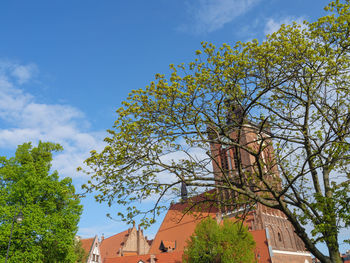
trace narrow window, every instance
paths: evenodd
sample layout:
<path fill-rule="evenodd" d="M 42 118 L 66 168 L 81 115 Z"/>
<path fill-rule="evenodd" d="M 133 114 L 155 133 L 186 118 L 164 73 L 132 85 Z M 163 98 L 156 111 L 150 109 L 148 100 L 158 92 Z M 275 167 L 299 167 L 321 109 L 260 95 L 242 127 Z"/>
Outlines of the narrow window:
<path fill-rule="evenodd" d="M 278 233 L 278 238 L 279 242 L 282 242 L 282 238 L 280 233 Z"/>
<path fill-rule="evenodd" d="M 228 172 L 229 168 L 228 158 L 228 154 L 226 153 L 228 153 L 226 149 L 222 149 L 221 148 L 220 153 L 221 168 L 225 174 Z"/>

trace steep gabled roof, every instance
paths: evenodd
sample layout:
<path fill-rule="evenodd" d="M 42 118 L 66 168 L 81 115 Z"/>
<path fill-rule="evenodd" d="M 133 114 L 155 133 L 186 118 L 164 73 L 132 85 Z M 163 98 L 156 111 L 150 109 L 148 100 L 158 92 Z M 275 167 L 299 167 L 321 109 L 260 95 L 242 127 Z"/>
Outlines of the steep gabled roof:
<path fill-rule="evenodd" d="M 174 250 L 176 247 L 176 241 L 172 241 L 162 240 L 160 245 L 159 249 L 164 252 Z"/>
<path fill-rule="evenodd" d="M 256 257 L 260 260 L 257 262 L 271 262 L 271 257 L 268 244 L 268 240 L 266 232 L 266 230 L 253 230 L 255 231 L 250 231 L 250 232 L 253 236 L 255 243 L 256 241 L 256 246 L 255 251 Z"/>
<path fill-rule="evenodd" d="M 128 256 L 109 258 L 105 258 L 103 262 L 104 263 L 138 263 L 142 260 L 145 263 L 149 263 L 150 261 L 150 255 L 137 255 L 133 256 Z"/>
<path fill-rule="evenodd" d="M 124 257 L 106 258 L 104 262 L 105 263 L 138 263 L 141 261 L 145 263 L 150 263 L 151 261 L 151 256 L 152 255 L 148 254 L 146 255 L 128 256 Z M 175 251 L 173 252 L 163 253 L 155 255 L 153 256 L 155 257 L 154 261 L 157 263 L 181 263 L 182 261 L 182 257 L 183 251 Z"/>
<path fill-rule="evenodd" d="M 86 254 L 90 254 L 90 250 L 91 251 L 94 240 L 96 237 L 93 238 L 81 239 L 82 248 L 85 250 Z"/>
<path fill-rule="evenodd" d="M 93 238 L 81 239 L 82 248 L 83 248 L 86 254 L 87 258 L 87 260 L 89 260 L 93 258 L 93 254 L 95 254 L 95 252 L 98 256 L 100 254 L 99 249 L 99 241 L 97 235 Z M 95 249 L 95 243 L 96 245 L 97 252 Z"/>
<path fill-rule="evenodd" d="M 194 231 L 198 223 L 205 218 L 209 216 L 215 218 L 218 212 L 219 212 L 215 202 L 211 202 L 215 197 L 215 191 L 209 191 L 209 200 L 207 199 L 208 195 L 204 194 L 196 196 L 187 200 L 186 201 L 171 205 L 159 229 L 150 249 L 150 254 L 156 254 L 157 258 L 162 255 L 172 254 L 177 255 L 177 253 L 183 254 L 187 241 Z M 250 231 L 256 243 L 256 248 L 255 253 L 260 262 L 271 262 L 268 245 L 268 241 L 265 230 Z M 192 213 L 188 213 L 184 214 L 184 212 L 190 208 L 192 203 L 204 204 L 194 209 Z M 175 247 L 174 252 L 158 254 L 162 251 L 161 247 L 170 247 Z M 253 214 L 249 214 L 246 219 L 247 222 L 252 215 Z M 209 201 L 209 205 L 205 205 L 206 201 Z M 182 262 L 182 257 L 179 257 L 180 261 L 178 262 Z M 162 261 L 156 261 L 157 263 Z"/>
<path fill-rule="evenodd" d="M 182 259 L 183 251 L 175 251 L 173 252 L 164 253 L 158 254 L 156 256 L 156 260 L 155 258 L 156 263 L 181 263 L 182 261 Z"/>
<path fill-rule="evenodd" d="M 114 257 L 118 256 L 118 253 L 120 249 L 124 244 L 128 236 L 129 232 L 129 230 L 127 230 L 107 238 L 103 239 L 100 246 L 101 255 L 102 259 L 110 257 Z"/>
<path fill-rule="evenodd" d="M 162 252 L 160 248 L 162 240 L 164 246 L 164 240 L 169 244 L 176 244 L 175 251 L 182 251 L 186 245 L 186 241 L 192 234 L 198 223 L 206 217 L 210 216 L 215 217 L 218 210 L 214 198 L 215 191 L 210 191 L 203 194 L 190 198 L 184 202 L 177 203 L 171 205 L 152 243 L 149 254 L 158 254 Z M 187 210 L 192 212 L 184 213 Z"/>

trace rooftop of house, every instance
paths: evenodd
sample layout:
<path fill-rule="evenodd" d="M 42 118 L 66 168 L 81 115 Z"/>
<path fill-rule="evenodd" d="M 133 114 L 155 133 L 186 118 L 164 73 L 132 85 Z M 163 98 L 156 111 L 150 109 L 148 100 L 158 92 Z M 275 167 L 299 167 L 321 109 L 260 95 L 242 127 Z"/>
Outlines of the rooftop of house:
<path fill-rule="evenodd" d="M 182 259 L 183 251 L 175 251 L 173 252 L 164 253 L 153 255 L 148 254 L 146 255 L 128 256 L 124 257 L 106 258 L 105 259 L 104 263 L 152 263 L 151 259 L 153 256 L 155 263 L 181 263 Z"/>
<path fill-rule="evenodd" d="M 96 237 L 92 237 L 94 238 L 80 239 L 82 246 L 82 247 L 88 255 L 90 253 L 93 243 Z"/>
<path fill-rule="evenodd" d="M 154 254 L 140 255 L 119 257 L 107 258 L 104 259 L 104 263 L 163 263 L 181 263 L 184 251 L 182 250 L 169 251 L 171 252 Z M 256 242 L 256 247 L 255 252 L 258 262 L 267 262 L 265 263 L 271 262 L 271 258 L 269 252 L 266 233 L 264 229 L 251 232 Z M 150 259 L 153 258 L 153 261 Z"/>
<path fill-rule="evenodd" d="M 100 248 L 102 258 L 105 260 L 104 263 L 153 263 L 167 262 L 172 263 L 182 262 L 182 256 L 188 240 L 193 233 L 198 223 L 206 217 L 216 218 L 219 212 L 215 198 L 215 191 L 210 191 L 181 201 L 175 204 L 171 204 L 169 209 L 152 243 L 148 255 L 129 255 L 122 257 L 117 253 L 127 239 L 131 229 L 125 231 L 110 237 L 103 240 Z M 251 231 L 256 243 L 256 247 L 255 252 L 258 262 L 271 262 L 266 231 L 264 230 Z M 251 215 L 246 218 L 247 221 Z M 151 256 L 154 259 L 151 262 Z M 222 218 L 217 219 L 221 221 Z"/>
<path fill-rule="evenodd" d="M 129 229 L 122 232 L 107 238 L 103 239 L 100 245 L 100 249 L 101 257 L 103 258 L 114 257 L 118 256 L 118 253 L 120 249 L 124 244 L 124 243 L 128 236 L 130 231 L 130 229 Z"/>

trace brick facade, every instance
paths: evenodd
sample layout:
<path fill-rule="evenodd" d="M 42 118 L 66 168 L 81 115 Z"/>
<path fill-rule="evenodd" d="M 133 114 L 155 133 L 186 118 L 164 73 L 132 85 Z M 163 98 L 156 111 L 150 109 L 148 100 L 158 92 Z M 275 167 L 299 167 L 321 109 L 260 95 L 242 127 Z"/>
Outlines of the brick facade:
<path fill-rule="evenodd" d="M 261 131 L 257 135 L 256 128 L 252 125 L 247 124 L 242 127 L 239 132 L 233 130 L 230 134 L 230 140 L 260 154 L 259 160 L 245 150 L 230 145 L 229 141 L 227 145 L 220 143 L 210 145 L 213 161 L 213 168 L 218 187 L 219 207 L 223 217 L 235 217 L 243 204 L 237 203 L 233 200 L 237 199 L 234 192 L 229 190 L 220 190 L 220 183 L 224 184 L 230 181 L 242 181 L 255 187 L 254 178 L 259 161 L 265 178 L 272 185 L 278 189 L 281 182 L 272 143 L 268 138 L 267 134 Z M 260 204 L 255 204 L 254 207 L 250 207 L 250 211 L 245 220 L 250 230 L 261 230 L 266 229 L 268 233 L 268 242 L 270 247 L 272 263 L 289 262 L 302 263 L 311 262 L 311 254 L 305 251 L 304 245 L 300 238 L 295 233 L 294 228 L 281 211 L 266 207 Z M 238 168 L 242 173 L 238 176 Z M 264 190 L 263 186 L 259 186 L 260 190 Z M 224 139 L 218 138 L 218 142 Z"/>
<path fill-rule="evenodd" d="M 103 260 L 107 258 L 119 257 L 128 256 L 143 255 L 148 253 L 150 248 L 149 240 L 143 235 L 143 231 L 140 227 L 136 228 L 134 223 L 133 227 L 125 231 L 102 240 L 100 245 L 101 253 Z"/>
<path fill-rule="evenodd" d="M 142 239 L 139 232 L 135 229 L 128 233 L 128 238 L 122 246 L 120 256 L 131 255 L 137 251 L 144 253 L 148 253 L 147 262 L 151 262 L 151 256 L 159 259 L 158 263 L 165 262 L 161 260 L 161 255 L 176 253 L 181 254 L 186 246 L 188 238 L 192 235 L 197 224 L 204 218 L 208 216 L 216 218 L 219 223 L 223 218 L 231 218 L 235 221 L 245 208 L 244 201 L 239 203 L 236 194 L 232 191 L 220 189 L 220 185 L 237 180 L 254 187 L 254 175 L 257 164 L 255 157 L 246 151 L 233 146 L 229 142 L 225 144 L 221 138 L 216 138 L 220 143 L 214 143 L 210 145 L 213 162 L 214 177 L 217 182 L 217 190 L 210 191 L 211 200 L 204 200 L 207 198 L 205 193 L 189 199 L 182 198 L 182 202 L 171 205 L 150 247 L 146 245 L 146 239 Z M 257 245 L 255 253 L 257 262 L 262 263 L 312 263 L 311 254 L 305 250 L 303 243 L 296 234 L 292 225 L 281 211 L 269 208 L 260 204 L 248 205 L 249 210 L 244 216 L 244 223 L 252 233 Z M 262 132 L 256 133 L 256 128 L 251 125 L 246 125 L 239 131 L 232 131 L 229 138 L 246 147 L 260 153 L 259 163 L 262 167 L 265 179 L 277 188 L 280 187 L 280 178 L 272 144 L 267 134 Z M 195 203 L 202 204 L 206 202 L 214 206 L 208 205 L 190 213 L 184 213 L 189 205 Z M 242 172 L 243 176 L 237 177 L 238 169 Z M 112 262 L 123 262 L 115 257 Z M 140 239 L 145 246 L 140 245 Z M 181 190 L 186 193 L 186 188 Z M 213 136 L 217 136 L 215 132 Z"/>

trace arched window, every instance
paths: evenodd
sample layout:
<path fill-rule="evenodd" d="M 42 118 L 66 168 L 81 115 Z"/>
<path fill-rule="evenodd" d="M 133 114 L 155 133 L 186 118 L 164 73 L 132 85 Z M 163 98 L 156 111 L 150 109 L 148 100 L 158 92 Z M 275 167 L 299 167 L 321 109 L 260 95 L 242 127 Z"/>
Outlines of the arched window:
<path fill-rule="evenodd" d="M 295 249 L 296 249 L 294 238 L 293 231 L 291 234 L 291 230 L 287 228 L 285 230 L 287 231 L 289 240 L 290 248 Z"/>
<path fill-rule="evenodd" d="M 278 238 L 279 242 L 282 242 L 282 237 L 280 232 L 278 232 Z"/>
<path fill-rule="evenodd" d="M 285 239 L 289 237 L 284 236 L 286 235 L 285 233 L 280 226 L 276 226 L 276 234 L 277 232 L 276 236 L 278 244 L 278 247 L 281 248 L 286 248 Z"/>
<path fill-rule="evenodd" d="M 277 245 L 276 243 L 277 243 L 275 238 L 275 234 L 271 225 L 269 225 L 267 226 L 269 237 L 271 242 L 271 246 L 273 246 L 273 247 Z"/>

